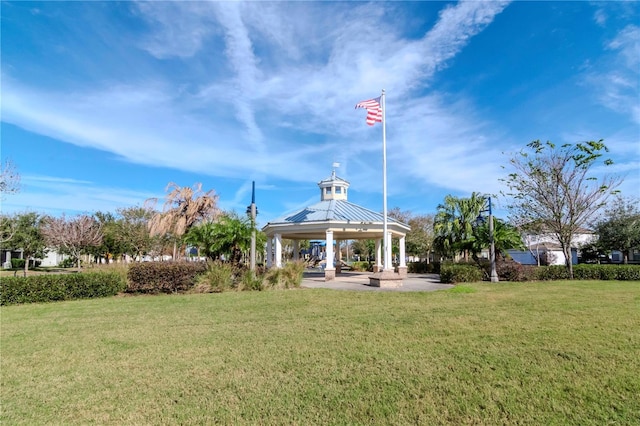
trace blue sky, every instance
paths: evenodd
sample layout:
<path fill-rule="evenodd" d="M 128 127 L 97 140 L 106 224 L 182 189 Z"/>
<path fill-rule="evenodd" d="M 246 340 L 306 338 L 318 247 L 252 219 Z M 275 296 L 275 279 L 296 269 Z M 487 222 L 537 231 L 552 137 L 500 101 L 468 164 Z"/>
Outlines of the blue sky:
<path fill-rule="evenodd" d="M 604 139 L 615 162 L 614 171 L 627 176 L 621 190 L 628 196 L 640 196 L 640 3 L 634 2 L 176 2 L 5 2 L 1 2 L 2 88 L 1 158 L 13 160 L 22 177 L 22 191 L 2 199 L 2 213 L 31 210 L 55 215 L 102 211 L 143 204 L 146 198 L 162 197 L 169 181 L 186 187 L 198 182 L 220 194 L 219 207 L 243 213 L 250 200 L 251 180 L 255 180 L 260 223 L 319 200 L 317 182 L 329 176 L 334 162 L 340 162 L 337 174 L 351 183 L 349 200 L 372 210 L 382 211 L 382 127 L 365 125 L 366 111 L 353 109 L 357 102 L 375 97 L 386 89 L 388 205 L 417 213 L 433 213 L 446 194 L 469 196 L 473 191 L 499 194 L 509 155 L 536 138 L 562 143 Z"/>

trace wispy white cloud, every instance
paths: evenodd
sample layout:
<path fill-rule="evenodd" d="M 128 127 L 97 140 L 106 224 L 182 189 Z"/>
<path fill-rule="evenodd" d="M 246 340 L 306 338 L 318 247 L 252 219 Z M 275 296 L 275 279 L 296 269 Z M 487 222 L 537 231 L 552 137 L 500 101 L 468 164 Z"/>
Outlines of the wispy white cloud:
<path fill-rule="evenodd" d="M 201 50 L 207 38 L 216 32 L 217 28 L 214 17 L 212 2 L 156 2 L 136 1 L 133 5 L 133 10 L 137 12 L 153 26 L 157 26 L 157 30 L 147 33 L 138 43 L 140 47 L 159 59 L 165 59 L 175 57 L 186 58 L 191 57 Z M 184 13 L 185 8 L 189 8 L 189 14 Z"/>
<path fill-rule="evenodd" d="M 259 71 L 248 31 L 242 20 L 239 8 L 241 4 L 230 2 L 216 3 L 217 8 L 218 20 L 225 27 L 226 55 L 229 60 L 230 66 L 234 69 L 236 76 L 231 82 L 225 93 L 232 98 L 236 109 L 236 114 L 240 122 L 244 124 L 248 133 L 248 140 L 254 143 L 259 153 L 264 154 L 263 135 L 256 122 L 253 105 L 259 81 Z"/>
<path fill-rule="evenodd" d="M 606 107 L 614 111 L 628 115 L 636 123 L 640 125 L 640 27 L 633 25 L 628 25 L 618 33 L 614 39 L 607 43 L 605 47 L 615 54 L 608 65 L 603 65 L 604 70 L 589 71 L 585 78 L 588 84 L 596 89 L 599 101 Z"/>
<path fill-rule="evenodd" d="M 317 163 L 318 156 L 332 156 L 332 151 L 348 157 L 350 152 L 378 154 L 374 145 L 363 143 L 361 114 L 353 111 L 354 103 L 386 86 L 395 108 L 388 119 L 403 122 L 402 117 L 420 117 L 425 123 L 409 134 L 412 139 L 402 143 L 393 155 L 411 155 L 424 137 L 423 129 L 431 140 L 444 139 L 447 128 L 433 129 L 450 122 L 448 129 L 474 127 L 464 117 L 465 112 L 442 108 L 435 103 L 409 102 L 411 89 L 428 85 L 431 77 L 451 59 L 506 6 L 507 2 L 463 2 L 442 11 L 435 26 L 420 39 L 407 41 L 384 19 L 390 5 L 374 4 L 338 5 L 335 14 L 301 13 L 295 16 L 287 16 L 288 3 L 258 3 L 247 5 L 232 3 L 135 3 L 139 11 L 155 27 L 144 40 L 144 47 L 158 58 L 222 55 L 227 59 L 227 72 L 212 78 L 201 92 L 193 94 L 175 90 L 168 81 L 152 80 L 143 85 L 98 86 L 91 92 L 63 93 L 28 88 L 12 78 L 3 76 L 3 119 L 29 130 L 82 146 L 89 146 L 114 153 L 130 162 L 168 167 L 219 176 L 234 177 L 262 175 L 291 180 L 306 180 L 305 176 L 292 172 L 292 166 L 315 176 L 322 175 L 327 166 Z M 301 59 L 309 42 L 305 34 L 307 27 L 330 33 L 313 47 L 325 61 L 310 64 Z M 293 150 L 290 141 L 280 140 L 278 134 L 289 129 L 323 136 L 320 143 L 310 144 L 302 139 Z M 262 64 L 254 49 L 273 49 L 287 53 L 275 62 Z M 353 162 L 350 171 L 368 181 L 371 173 L 367 160 L 360 164 Z M 224 51 L 210 51 L 208 42 L 213 38 L 224 40 Z M 425 177 L 422 165 L 416 164 L 407 175 Z M 447 181 L 444 186 L 462 187 L 462 179 Z M 426 107 L 436 111 L 431 116 L 423 114 Z M 436 167 L 428 177 L 434 180 L 438 172 Z M 269 21 L 263 16 L 288 17 Z M 228 104 L 235 110 L 230 116 Z M 449 159 L 456 156 L 441 153 Z"/>
<path fill-rule="evenodd" d="M 118 208 L 143 204 L 146 199 L 163 196 L 163 194 L 102 186 L 94 182 L 56 176 L 26 175 L 22 177 L 22 187 L 19 193 L 6 197 L 2 204 L 2 214 L 27 211 L 45 211 L 51 214 L 76 214 L 99 211 L 113 211 Z"/>
<path fill-rule="evenodd" d="M 81 146 L 88 146 L 110 152 L 132 163 L 167 167 L 209 175 L 246 179 L 223 208 L 242 209 L 246 204 L 248 179 L 259 178 L 268 184 L 270 179 L 304 182 L 325 175 L 332 160 L 342 160 L 341 172 L 360 191 L 379 191 L 379 182 L 380 127 L 366 128 L 362 111 L 354 111 L 355 102 L 378 95 L 381 88 L 388 90 L 388 149 L 391 192 L 428 191 L 430 186 L 465 193 L 478 190 L 497 194 L 509 140 L 499 125 L 478 113 L 474 104 L 459 94 L 455 102 L 445 93 L 429 91 L 438 72 L 455 63 L 455 57 L 507 7 L 508 1 L 465 1 L 443 8 L 429 31 L 409 37 L 387 17 L 398 7 L 393 3 L 372 3 L 220 2 L 138 2 L 131 7 L 148 25 L 148 31 L 135 43 L 155 61 L 202 69 L 207 78 L 187 83 L 156 74 L 143 81 L 110 84 L 98 80 L 90 91 L 45 91 L 22 83 L 17 75 L 3 75 L 2 119 L 28 130 Z M 587 71 L 587 80 L 596 87 L 603 105 L 640 119 L 637 97 L 638 26 L 630 25 L 604 46 L 617 56 L 609 73 Z"/>
<path fill-rule="evenodd" d="M 605 10 L 601 9 L 597 9 L 594 13 L 594 20 L 599 26 L 604 27 L 608 18 L 608 16 Z"/>

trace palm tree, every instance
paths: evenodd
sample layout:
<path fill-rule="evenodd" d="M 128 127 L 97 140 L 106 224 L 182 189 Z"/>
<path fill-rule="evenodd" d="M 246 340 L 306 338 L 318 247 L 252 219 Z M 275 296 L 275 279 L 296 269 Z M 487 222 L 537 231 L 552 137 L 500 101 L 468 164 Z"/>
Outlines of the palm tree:
<path fill-rule="evenodd" d="M 227 256 L 230 262 L 237 265 L 241 262 L 243 255 L 250 249 L 252 228 L 250 219 L 244 219 L 239 217 L 234 213 L 222 215 L 216 222 L 206 222 L 192 227 L 185 237 L 186 242 L 199 248 L 201 253 L 212 260 L 217 260 L 223 255 Z M 266 241 L 263 233 L 257 231 L 257 246 Z"/>
<path fill-rule="evenodd" d="M 215 219 L 219 211 L 217 205 L 218 197 L 213 189 L 203 193 L 201 183 L 197 183 L 192 187 L 182 187 L 170 181 L 165 190 L 167 193 L 162 212 L 155 214 L 149 222 L 149 229 L 151 236 L 164 235 L 171 234 L 176 240 L 181 238 L 192 226 L 200 221 Z M 177 244 L 174 244 L 174 249 L 173 258 L 176 259 L 177 249 Z M 155 203 L 158 199 L 150 199 L 149 201 Z"/>
<path fill-rule="evenodd" d="M 434 230 L 436 235 L 435 242 L 436 247 L 443 255 L 452 257 L 459 253 L 463 253 L 465 261 L 468 261 L 469 253 L 473 248 L 474 233 L 474 224 L 478 216 L 483 209 L 487 201 L 487 198 L 473 191 L 470 198 L 461 198 L 448 195 L 445 198 L 444 203 L 438 206 L 436 215 L 434 221 Z"/>
<path fill-rule="evenodd" d="M 185 236 L 184 241 L 188 244 L 198 249 L 198 254 L 204 256 L 212 260 L 216 260 L 220 257 L 221 253 L 217 244 L 218 237 L 216 224 L 212 222 L 204 222 L 192 227 Z"/>
<path fill-rule="evenodd" d="M 513 249 L 525 250 L 526 248 L 523 242 L 520 234 L 515 226 L 511 225 L 500 219 L 494 217 L 494 243 L 496 256 L 501 256 L 504 260 L 506 257 L 506 250 Z M 490 242 L 489 227 L 488 223 L 483 223 L 482 225 L 475 228 L 473 246 L 471 250 L 474 259 L 478 260 L 476 255 L 484 249 L 490 246 Z"/>

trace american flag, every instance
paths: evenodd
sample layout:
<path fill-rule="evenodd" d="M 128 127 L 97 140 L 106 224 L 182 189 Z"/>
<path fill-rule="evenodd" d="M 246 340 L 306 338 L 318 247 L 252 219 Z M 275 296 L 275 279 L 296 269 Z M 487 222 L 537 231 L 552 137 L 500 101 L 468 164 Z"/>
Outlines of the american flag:
<path fill-rule="evenodd" d="M 382 122 L 382 108 L 380 103 L 381 97 L 376 98 L 360 102 L 356 104 L 355 108 L 365 108 L 367 111 L 366 123 L 370 126 L 372 126 L 377 122 Z"/>

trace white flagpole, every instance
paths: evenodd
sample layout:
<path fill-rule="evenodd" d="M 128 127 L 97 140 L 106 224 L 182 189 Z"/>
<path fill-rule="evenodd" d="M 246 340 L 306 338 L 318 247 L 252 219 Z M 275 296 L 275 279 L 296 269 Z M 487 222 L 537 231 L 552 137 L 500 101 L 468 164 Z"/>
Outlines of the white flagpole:
<path fill-rule="evenodd" d="M 383 237 L 382 241 L 383 247 L 383 270 L 391 269 L 391 259 L 387 228 L 387 187 L 386 164 L 386 107 L 385 90 L 383 89 L 381 94 L 382 116 L 383 140 Z"/>

